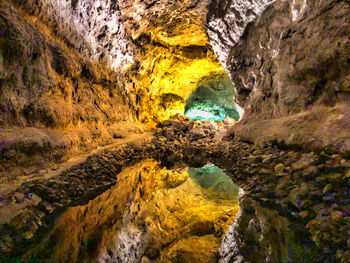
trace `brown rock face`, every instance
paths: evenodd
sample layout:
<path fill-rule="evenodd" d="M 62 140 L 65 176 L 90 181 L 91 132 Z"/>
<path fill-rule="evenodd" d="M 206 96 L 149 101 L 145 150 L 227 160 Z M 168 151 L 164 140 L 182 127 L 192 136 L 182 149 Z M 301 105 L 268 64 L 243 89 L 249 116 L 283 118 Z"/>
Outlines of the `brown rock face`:
<path fill-rule="evenodd" d="M 237 90 L 237 100 L 245 109 L 244 118 L 226 135 L 237 142 L 251 142 L 252 148 L 273 141 L 286 146 L 286 150 L 292 145 L 304 150 L 327 148 L 337 152 L 349 153 L 350 147 L 349 88 L 350 58 L 349 25 L 350 8 L 349 1 L 275 1 L 213 1 L 212 6 L 219 8 L 209 12 L 208 19 L 210 43 L 215 46 L 214 50 L 229 72 Z M 303 154 L 296 160 L 296 153 L 279 152 L 279 158 L 286 155 L 286 161 L 282 162 L 269 154 L 269 147 L 262 150 L 251 150 L 249 154 L 243 154 L 245 146 L 241 146 L 235 164 L 226 163 L 233 170 L 239 170 L 232 178 L 237 179 L 242 175 L 244 179 L 252 180 L 251 187 L 244 181 L 242 188 L 249 193 L 241 201 L 241 214 L 228 232 L 220 249 L 220 262 L 288 262 L 292 258 L 291 262 L 347 262 L 349 255 L 341 249 L 350 245 L 344 243 L 336 245 L 336 240 L 344 240 L 342 229 L 349 229 L 348 217 L 342 218 L 340 213 L 332 210 L 335 196 L 348 200 L 342 195 L 343 191 L 338 183 L 346 178 L 347 168 L 337 175 L 341 160 L 336 164 L 329 160 L 325 161 L 323 157 L 342 158 L 337 154 L 326 156 L 324 151 L 316 159 L 313 153 Z M 220 161 L 226 155 L 232 158 L 223 142 Z M 243 35 L 239 29 L 245 26 L 249 16 L 256 21 L 249 23 Z M 300 225 L 294 221 L 293 225 L 288 226 L 293 217 L 304 222 Z M 276 187 L 269 186 L 267 178 L 273 174 L 271 181 Z M 259 176 L 264 178 L 259 186 L 255 184 Z M 291 192 L 285 188 L 298 184 Z M 298 211 L 292 212 L 292 206 L 298 207 Z M 331 235 L 326 234 L 327 229 L 332 231 Z M 316 243 L 310 246 L 308 239 Z M 286 174 L 295 171 L 291 177 Z M 227 23 L 231 18 L 235 23 Z M 272 165 L 268 169 L 261 166 Z M 258 158 L 256 154 L 264 154 Z M 265 8 L 264 12 L 258 11 Z M 322 197 L 322 201 L 316 199 Z"/>
<path fill-rule="evenodd" d="M 205 29 L 205 24 L 208 2 L 187 1 L 179 3 L 168 1 L 153 2 L 103 1 L 14 1 L 1 2 L 0 71 L 0 126 L 6 129 L 0 136 L 3 143 L 0 150 L 7 159 L 18 159 L 18 154 L 24 154 L 26 159 L 30 159 L 22 148 L 22 144 L 35 148 L 38 156 L 31 163 L 37 163 L 40 158 L 59 160 L 74 152 L 79 152 L 102 144 L 111 143 L 120 123 L 138 121 L 153 123 L 179 113 L 184 114 L 186 100 L 197 87 L 202 84 L 220 82 L 227 79 L 227 75 L 210 48 Z M 16 147 L 15 153 L 8 153 Z M 18 125 L 25 129 L 17 129 Z"/>
<path fill-rule="evenodd" d="M 274 1 L 255 22 L 250 24 L 241 38 L 229 48 L 225 44 L 224 38 L 220 43 L 227 49 L 225 63 L 237 90 L 237 100 L 245 109 L 245 119 L 237 128 L 236 132 L 247 139 L 257 142 L 262 142 L 275 139 L 293 144 L 301 144 L 306 143 L 313 147 L 328 146 L 334 149 L 345 151 L 350 149 L 349 133 L 343 131 L 350 129 L 350 121 L 348 111 L 350 98 L 349 91 L 349 38 L 348 34 L 350 27 L 348 18 L 350 13 L 349 2 L 342 1 Z M 217 5 L 222 11 L 215 10 L 213 14 L 209 14 L 209 26 L 219 16 L 225 18 L 230 9 L 225 10 L 226 4 Z M 228 27 L 223 31 L 224 37 L 237 34 L 236 27 Z M 214 43 L 219 42 L 212 33 L 208 35 L 213 37 L 210 42 Z"/>
<path fill-rule="evenodd" d="M 350 154 L 350 5 L 348 0 L 186 0 L 182 1 L 118 0 L 18 0 L 0 1 L 0 260 L 40 260 L 44 262 L 290 262 L 348 262 L 350 247 L 349 237 L 350 227 L 349 196 Z M 241 122 L 190 121 L 182 116 L 186 101 L 200 85 L 207 93 L 228 94 L 224 84 L 231 78 L 236 87 L 236 99 L 246 112 Z M 214 191 L 200 188 L 182 168 L 203 166 L 212 163 L 222 168 L 245 193 L 240 200 L 241 209 L 234 223 L 238 207 Z M 95 149 L 91 154 L 82 154 L 83 150 Z M 217 184 L 217 188 L 227 190 L 226 185 Z"/>
<path fill-rule="evenodd" d="M 105 123 L 130 119 L 131 113 L 129 109 L 127 96 L 117 84 L 117 75 L 101 65 L 90 63 L 83 54 L 68 46 L 57 37 L 55 37 L 53 29 L 39 22 L 35 17 L 17 9 L 8 2 L 2 4 L 1 37 L 1 119 L 2 125 L 42 126 L 56 128 L 64 128 L 98 122 Z"/>
<path fill-rule="evenodd" d="M 2 129 L 0 133 L 1 147 L 0 161 L 5 163 L 5 169 L 11 169 L 15 166 L 20 165 L 28 166 L 43 162 L 37 159 L 53 160 L 60 160 L 66 157 L 68 153 L 77 152 L 105 143 L 113 142 L 113 135 L 118 128 L 113 124 L 125 121 L 132 122 L 135 118 L 135 111 L 132 107 L 131 100 L 124 89 L 124 85 L 120 85 L 118 74 L 105 64 L 93 62 L 78 46 L 74 46 L 68 38 L 72 36 L 68 34 L 65 40 L 57 33 L 57 29 L 44 18 L 40 21 L 38 17 L 45 14 L 39 13 L 39 7 L 35 5 L 31 6 L 31 10 L 22 9 L 8 1 L 2 1 L 0 6 L 0 125 Z"/>

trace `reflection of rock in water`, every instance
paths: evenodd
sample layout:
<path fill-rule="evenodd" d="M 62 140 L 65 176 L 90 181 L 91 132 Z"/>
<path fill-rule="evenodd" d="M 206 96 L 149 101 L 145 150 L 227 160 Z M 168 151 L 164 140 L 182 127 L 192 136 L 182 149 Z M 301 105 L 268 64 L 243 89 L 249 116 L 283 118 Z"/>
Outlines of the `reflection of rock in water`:
<path fill-rule="evenodd" d="M 50 258 L 56 262 L 124 262 L 186 262 L 216 262 L 216 254 L 224 234 L 232 223 L 239 208 L 237 201 L 225 199 L 219 196 L 213 191 L 203 189 L 191 179 L 186 171 L 161 169 L 156 161 L 145 161 L 135 166 L 124 170 L 118 177 L 117 185 L 92 201 L 87 205 L 71 208 L 57 220 L 56 224 L 48 239 L 40 245 L 43 249 L 38 253 L 46 259 Z"/>
<path fill-rule="evenodd" d="M 229 176 L 226 175 L 219 167 L 212 165 L 207 165 L 201 168 L 189 168 L 188 172 L 191 178 L 195 181 L 202 187 L 206 189 L 210 189 L 227 199 L 233 199 L 237 200 L 238 196 L 239 187 L 234 184 Z"/>

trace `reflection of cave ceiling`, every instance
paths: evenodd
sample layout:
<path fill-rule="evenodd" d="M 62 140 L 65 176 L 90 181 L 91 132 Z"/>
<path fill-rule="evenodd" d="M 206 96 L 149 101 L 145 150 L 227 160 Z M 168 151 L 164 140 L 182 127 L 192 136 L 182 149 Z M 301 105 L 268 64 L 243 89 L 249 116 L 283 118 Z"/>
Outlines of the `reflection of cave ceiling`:
<path fill-rule="evenodd" d="M 57 219 L 57 222 L 49 237 L 40 244 L 41 249 L 38 253 L 40 259 L 49 259 L 54 262 L 85 262 L 86 258 L 97 262 L 197 262 L 210 263 L 215 262 L 215 251 L 219 248 L 222 237 L 230 225 L 239 209 L 237 192 L 219 195 L 230 188 L 221 188 L 219 179 L 214 190 L 204 188 L 194 180 L 190 178 L 187 172 L 178 170 L 168 170 L 160 167 L 155 160 L 147 160 L 126 169 L 118 175 L 118 182 L 116 186 L 90 201 L 87 205 L 74 207 L 70 209 Z M 230 179 L 220 174 L 221 183 Z M 52 244 L 52 240 L 60 240 L 60 246 Z"/>

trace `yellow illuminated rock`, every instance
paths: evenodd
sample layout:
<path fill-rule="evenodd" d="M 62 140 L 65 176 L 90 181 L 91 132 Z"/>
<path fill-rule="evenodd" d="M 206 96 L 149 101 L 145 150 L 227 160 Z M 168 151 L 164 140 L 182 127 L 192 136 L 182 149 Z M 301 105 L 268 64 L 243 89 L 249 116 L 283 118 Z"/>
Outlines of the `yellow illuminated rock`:
<path fill-rule="evenodd" d="M 232 223 L 239 208 L 236 201 L 223 199 L 212 191 L 203 189 L 190 178 L 187 172 L 178 170 L 172 171 L 160 168 L 157 162 L 149 160 L 127 169 L 118 175 L 118 182 L 116 186 L 95 199 L 85 206 L 71 208 L 58 219 L 55 227 L 45 243 L 40 246 L 46 249 L 51 248 L 50 255 L 53 262 L 96 262 L 115 261 L 128 262 L 135 258 L 144 262 L 200 262 L 215 262 L 216 254 L 224 234 Z"/>
<path fill-rule="evenodd" d="M 122 13 L 126 28 L 134 42 L 139 43 L 141 50 L 136 68 L 132 67 L 129 73 L 135 84 L 136 101 L 139 112 L 139 120 L 146 122 L 156 122 L 164 120 L 178 113 L 183 114 L 186 100 L 201 83 L 209 81 L 221 80 L 227 78 L 226 72 L 210 48 L 206 31 L 206 24 L 207 6 L 209 1 L 205 0 L 200 2 L 192 0 L 170 2 L 162 0 L 150 8 L 145 10 L 143 1 L 136 1 L 131 4 L 126 1 L 121 7 Z"/>
<path fill-rule="evenodd" d="M 164 47 L 152 47 L 152 49 L 148 50 L 142 60 L 138 79 L 140 79 L 140 88 L 138 91 L 138 96 L 143 98 L 143 105 L 140 105 L 143 115 L 139 117 L 142 120 L 149 120 L 149 116 L 153 116 L 153 121 L 159 121 L 164 120 L 178 113 L 183 114 L 186 100 L 203 81 L 207 81 L 220 80 L 225 78 L 225 71 L 216 58 L 210 50 L 205 50 L 205 47 L 197 47 L 197 51 L 189 51 L 188 55 L 182 53 L 174 54 Z M 193 53 L 198 52 L 198 54 Z"/>

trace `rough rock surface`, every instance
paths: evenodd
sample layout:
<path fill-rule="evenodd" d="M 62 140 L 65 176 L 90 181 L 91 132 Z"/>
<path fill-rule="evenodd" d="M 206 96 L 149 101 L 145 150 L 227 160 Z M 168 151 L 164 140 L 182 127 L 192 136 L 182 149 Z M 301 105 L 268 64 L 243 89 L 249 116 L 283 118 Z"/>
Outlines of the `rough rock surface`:
<path fill-rule="evenodd" d="M 241 211 L 235 224 L 223 242 L 220 252 L 221 262 L 300 262 L 307 259 L 311 262 L 347 262 L 349 247 L 347 234 L 350 228 L 348 209 L 349 205 L 349 173 L 350 163 L 349 156 L 345 154 L 341 155 L 328 150 L 320 150 L 316 152 L 300 148 L 276 144 L 270 144 L 259 146 L 249 142 L 236 141 L 231 137 L 222 136 L 226 132 L 219 133 L 217 128 L 210 128 L 204 123 L 195 128 L 197 134 L 204 134 L 206 129 L 216 131 L 219 138 L 194 136 L 190 132 L 181 133 L 195 124 L 182 120 L 178 121 L 168 121 L 159 126 L 163 128 L 158 131 L 154 140 L 155 151 L 164 165 L 169 167 L 189 165 L 195 167 L 200 167 L 209 162 L 221 167 L 245 193 L 240 202 Z"/>
<path fill-rule="evenodd" d="M 100 64 L 116 73 L 115 83 L 119 86 L 122 94 L 126 94 L 129 106 L 140 121 L 156 121 L 163 120 L 177 113 L 183 113 L 186 100 L 200 83 L 206 82 L 208 78 L 219 81 L 225 77 L 225 71 L 211 50 L 205 30 L 208 1 L 198 1 L 192 0 L 177 2 L 167 0 L 157 1 L 90 1 L 54 1 L 50 0 L 30 1 L 22 2 L 13 0 L 28 13 L 33 15 L 49 26 L 60 39 L 94 64 Z"/>
<path fill-rule="evenodd" d="M 240 39 L 249 23 L 251 23 L 261 15 L 267 6 L 268 6 L 277 0 L 255 0 L 251 1 L 241 0 L 229 0 L 223 1 L 217 0 L 213 0 L 209 7 L 208 22 L 207 27 L 208 29 L 209 41 L 215 53 L 222 64 L 230 72 L 231 66 L 228 60 L 231 49 Z"/>
<path fill-rule="evenodd" d="M 109 0 L 107 1 L 82 1 L 78 0 L 62 1 L 41 0 L 37 1 L 30 0 L 22 3 L 22 1 L 13 1 L 22 6 L 26 11 L 39 18 L 53 29 L 67 42 L 77 50 L 83 56 L 89 58 L 90 61 L 97 63 L 101 62 L 119 73 L 124 72 L 134 61 L 136 52 L 135 48 L 129 40 L 123 24 L 121 12 L 118 1 Z"/>
<path fill-rule="evenodd" d="M 309 145 L 313 147 L 329 147 L 335 150 L 345 152 L 350 149 L 350 140 L 348 131 L 350 127 L 350 120 L 348 112 L 350 99 L 349 65 L 349 21 L 350 9 L 348 1 L 327 1 L 305 0 L 286 1 L 278 0 L 273 3 L 252 23 L 248 25 L 243 35 L 236 44 L 227 43 L 226 39 L 240 34 L 235 25 L 222 22 L 224 26 L 221 32 L 223 36 L 219 39 L 209 34 L 211 44 L 218 42 L 223 48 L 226 60 L 224 64 L 236 86 L 238 103 L 245 108 L 245 116 L 242 122 L 236 126 L 236 134 L 247 140 L 251 140 L 257 143 L 272 140 L 284 141 L 289 144 Z M 232 12 L 239 16 L 242 12 L 257 13 L 258 7 L 273 1 L 246 1 L 246 5 L 242 5 L 242 10 L 236 11 L 228 8 L 230 1 L 218 1 L 217 8 L 208 14 L 209 24 L 233 17 Z M 256 2 L 256 8 L 248 9 L 248 2 Z M 241 14 L 242 22 L 247 21 Z"/>
<path fill-rule="evenodd" d="M 40 163 L 40 159 L 59 161 L 67 155 L 104 144 L 113 142 L 113 137 L 120 129 L 118 123 L 125 121 L 132 122 L 136 117 L 130 98 L 125 92 L 124 87 L 118 84 L 118 75 L 105 65 L 91 62 L 87 56 L 58 36 L 50 23 L 44 24 L 36 17 L 40 15 L 34 12 L 39 10 L 31 6 L 33 14 L 20 9 L 9 1 L 1 1 L 0 6 L 0 138 L 0 173 L 16 166 L 30 166 Z"/>
<path fill-rule="evenodd" d="M 55 225 L 52 220 L 58 216 L 58 212 L 74 204 L 85 204 L 108 186 L 115 183 L 115 173 L 127 164 L 125 160 L 131 162 L 146 158 L 154 158 L 169 168 L 200 167 L 210 162 L 222 168 L 245 193 L 240 202 L 241 212 L 235 224 L 227 234 L 219 251 L 222 262 L 234 262 L 241 259 L 250 262 L 270 261 L 275 262 L 299 262 L 307 258 L 312 262 L 347 262 L 349 247 L 347 234 L 350 229 L 349 200 L 348 195 L 350 164 L 349 156 L 337 154 L 326 150 L 316 152 L 272 144 L 261 147 L 248 142 L 237 141 L 233 143 L 232 137 L 225 137 L 227 127 L 211 122 L 192 122 L 178 117 L 160 124 L 153 140 L 143 145 L 105 151 L 90 158 L 83 164 L 54 178 L 31 184 L 24 184 L 22 190 L 11 193 L 3 201 L 5 206 L 10 205 L 12 197 L 28 209 L 18 208 L 22 215 L 13 219 L 0 230 L 5 234 L 1 242 L 2 251 L 11 253 L 4 255 L 21 255 L 27 252 L 33 243 L 48 242 L 42 239 Z M 132 233 L 132 228 L 121 232 L 117 242 L 124 242 L 132 251 L 132 243 L 142 239 L 138 231 Z M 88 239 L 81 244 L 83 250 L 89 247 L 96 252 L 96 239 Z M 114 253 L 107 250 L 103 257 L 113 258 Z M 64 258 L 68 253 L 56 254 L 57 258 Z M 185 240 L 183 245 L 177 244 L 178 249 L 187 247 Z M 159 180 L 176 185 L 176 181 Z M 49 243 L 49 247 L 57 249 L 56 244 Z M 145 208 L 144 213 L 151 213 L 149 208 Z M 93 181 L 102 187 L 90 185 Z M 30 196 L 32 201 L 26 201 L 26 196 Z M 91 216 L 95 218 L 96 214 L 92 212 Z M 82 191 L 75 191 L 82 186 Z M 144 195 L 143 188 L 139 194 Z"/>
<path fill-rule="evenodd" d="M 61 159 L 68 150 L 109 143 L 123 135 L 119 129 L 123 120 L 159 121 L 184 110 L 185 101 L 198 86 L 226 79 L 225 71 L 213 53 L 210 43 L 236 86 L 238 102 L 245 108 L 244 118 L 232 127 L 213 122 L 194 122 L 178 117 L 159 123 L 152 141 L 112 147 L 91 156 L 77 166 L 61 170 L 51 177 L 39 176 L 8 188 L 2 184 L 0 200 L 0 259 L 43 258 L 55 257 L 58 261 L 77 260 L 89 258 L 111 261 L 125 257 L 144 261 L 196 261 L 191 253 L 198 242 L 203 245 L 198 254 L 206 253 L 204 259 L 213 260 L 218 243 L 229 223 L 224 211 L 224 220 L 209 216 L 210 222 L 192 212 L 197 209 L 196 202 L 207 202 L 200 191 L 181 173 L 169 178 L 160 173 L 152 174 L 160 185 L 148 185 L 152 180 L 141 183 L 137 174 L 117 174 L 125 168 L 147 158 L 153 158 L 169 169 L 203 166 L 210 162 L 220 166 L 245 191 L 240 200 L 241 212 L 221 243 L 219 261 L 227 262 L 348 262 L 350 221 L 349 202 L 350 167 L 349 56 L 349 0 L 213 1 L 208 9 L 209 1 L 111 1 L 90 1 L 14 0 L 0 2 L 0 172 L 8 178 L 8 170 L 16 166 L 27 167 L 19 170 L 24 176 L 38 173 L 30 155 L 39 155 L 40 159 Z M 174 205 L 168 192 L 182 200 L 191 210 L 174 219 L 172 211 L 181 211 L 182 207 Z M 76 230 L 71 221 L 79 222 L 81 227 L 70 241 L 65 228 Z M 199 224 L 184 222 L 180 218 L 197 219 Z M 224 222 L 225 227 L 213 228 L 212 222 Z M 185 193 L 196 193 L 190 203 Z M 159 221 L 146 219 L 157 214 Z M 170 217 L 174 230 L 165 219 Z M 163 240 L 164 233 L 172 233 Z M 180 239 L 172 239 L 175 232 Z M 58 235 L 63 242 L 57 242 Z"/>
<path fill-rule="evenodd" d="M 158 122 L 166 119 L 173 115 L 184 112 L 186 100 L 199 85 L 211 82 L 219 82 L 227 78 L 225 70 L 211 50 L 205 28 L 208 1 L 198 1 L 194 0 L 178 1 L 161 0 L 157 1 L 119 1 L 125 28 L 139 49 L 140 55 L 135 63 L 135 67 L 130 70 L 129 74 L 134 83 L 137 108 L 140 120 Z"/>
<path fill-rule="evenodd" d="M 42 126 L 54 128 L 66 128 L 80 124 L 114 122 L 124 120 L 130 120 L 132 115 L 128 105 L 128 99 L 122 86 L 118 85 L 118 75 L 101 64 L 92 64 L 85 54 L 78 52 L 79 48 L 72 48 L 57 36 L 53 28 L 42 23 L 35 17 L 15 7 L 9 2 L 2 2 L 1 7 L 1 85 L 2 89 L 1 98 L 2 105 L 1 110 L 1 125 L 11 125 Z"/>

